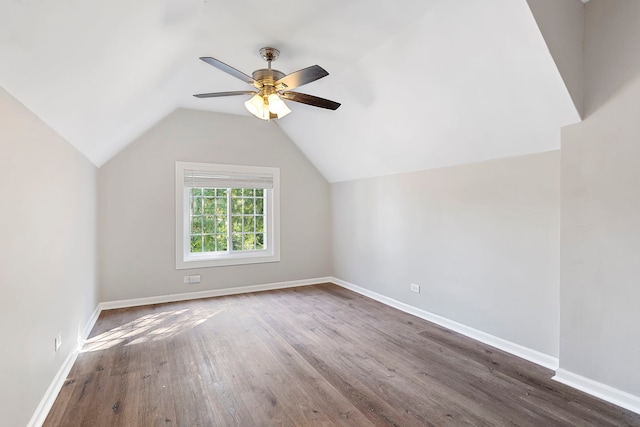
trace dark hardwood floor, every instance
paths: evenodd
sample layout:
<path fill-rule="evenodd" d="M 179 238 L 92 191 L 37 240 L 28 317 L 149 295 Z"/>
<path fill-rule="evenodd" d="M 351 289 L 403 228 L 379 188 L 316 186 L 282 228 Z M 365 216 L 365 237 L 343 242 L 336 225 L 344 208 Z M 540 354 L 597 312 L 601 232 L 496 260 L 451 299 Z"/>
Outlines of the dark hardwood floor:
<path fill-rule="evenodd" d="M 589 396 L 550 379 L 553 372 L 331 284 L 108 311 L 102 313 L 47 418 L 44 426 L 302 426 L 306 425 L 475 426 L 640 426 L 640 416 Z"/>

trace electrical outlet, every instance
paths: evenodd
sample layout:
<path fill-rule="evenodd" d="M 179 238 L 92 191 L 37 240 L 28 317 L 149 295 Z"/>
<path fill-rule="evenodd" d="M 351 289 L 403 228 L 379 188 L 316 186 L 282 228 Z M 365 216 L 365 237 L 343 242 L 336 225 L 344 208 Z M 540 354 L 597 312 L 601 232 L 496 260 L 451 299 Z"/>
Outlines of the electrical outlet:
<path fill-rule="evenodd" d="M 200 280 L 200 275 L 192 275 L 188 276 L 184 276 L 184 284 L 195 284 L 200 283 L 201 279 Z"/>
<path fill-rule="evenodd" d="M 411 292 L 418 293 L 420 293 L 420 285 L 411 283 L 410 286 L 410 288 Z"/>
<path fill-rule="evenodd" d="M 62 338 L 61 334 L 59 334 L 55 337 L 54 341 L 55 351 L 58 351 L 62 345 Z"/>

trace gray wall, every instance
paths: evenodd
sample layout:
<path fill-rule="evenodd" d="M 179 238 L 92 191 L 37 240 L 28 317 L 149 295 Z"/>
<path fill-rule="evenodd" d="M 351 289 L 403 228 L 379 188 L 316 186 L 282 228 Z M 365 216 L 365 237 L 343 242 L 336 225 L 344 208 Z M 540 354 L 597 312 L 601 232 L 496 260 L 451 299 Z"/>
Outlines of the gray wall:
<path fill-rule="evenodd" d="M 592 0 L 586 6 L 585 75 L 587 84 L 585 90 L 586 110 L 591 113 L 582 123 L 564 129 L 562 135 L 562 177 L 561 328 L 560 367 L 572 372 L 640 396 L 640 159 L 640 56 L 637 51 L 640 43 L 640 1 L 624 1 Z"/>
<path fill-rule="evenodd" d="M 324 277 L 331 275 L 329 186 L 326 181 L 274 122 L 263 122 L 252 117 L 236 116 L 181 109 L 171 114 L 102 167 L 99 172 L 100 297 L 103 302 L 116 300 Z M 175 161 L 189 161 L 279 167 L 281 184 L 281 261 L 277 263 L 181 270 L 175 270 Z M 195 285 L 183 285 L 183 275 L 201 274 L 202 283 Z"/>
<path fill-rule="evenodd" d="M 558 151 L 428 171 L 331 184 L 334 251 L 334 275 L 340 279 L 554 357 L 558 356 L 559 194 L 560 154 Z M 411 282 L 421 285 L 421 294 L 410 293 L 409 288 Z"/>
<path fill-rule="evenodd" d="M 4 345 L 0 360 L 0 424 L 8 426 L 22 426 L 27 424 L 64 360 L 76 347 L 81 334 L 97 304 L 96 293 L 96 168 L 69 144 L 56 134 L 0 87 L 0 194 L 3 200 L 0 215 L 0 290 L 0 336 Z M 54 337 L 62 332 L 63 346 L 58 352 L 54 352 Z"/>

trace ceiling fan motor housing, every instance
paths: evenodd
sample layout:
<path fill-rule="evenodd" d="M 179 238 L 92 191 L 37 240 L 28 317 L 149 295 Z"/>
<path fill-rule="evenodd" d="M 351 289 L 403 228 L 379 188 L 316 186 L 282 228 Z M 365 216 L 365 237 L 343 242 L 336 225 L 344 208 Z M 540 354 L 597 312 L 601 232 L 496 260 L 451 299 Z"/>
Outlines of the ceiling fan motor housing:
<path fill-rule="evenodd" d="M 286 76 L 283 72 L 273 69 L 258 69 L 252 73 L 253 79 L 258 82 L 261 86 L 254 85 L 259 89 L 265 88 L 266 89 L 269 87 L 274 88 L 275 82 Z"/>

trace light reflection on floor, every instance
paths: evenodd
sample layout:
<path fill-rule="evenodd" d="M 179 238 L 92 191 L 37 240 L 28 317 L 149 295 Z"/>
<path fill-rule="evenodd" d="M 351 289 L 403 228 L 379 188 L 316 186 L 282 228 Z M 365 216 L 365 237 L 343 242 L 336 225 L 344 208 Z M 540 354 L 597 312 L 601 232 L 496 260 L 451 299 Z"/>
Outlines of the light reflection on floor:
<path fill-rule="evenodd" d="M 210 318 L 222 312 L 224 308 L 213 311 L 200 308 L 196 309 L 183 309 L 149 314 L 88 339 L 80 352 L 91 352 L 111 348 L 117 345 L 130 345 L 167 339 L 201 324 Z"/>

